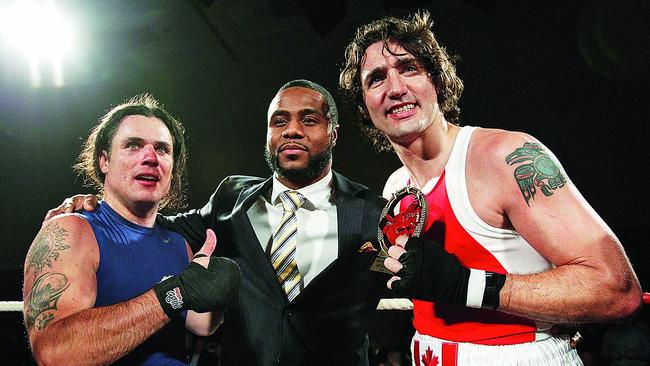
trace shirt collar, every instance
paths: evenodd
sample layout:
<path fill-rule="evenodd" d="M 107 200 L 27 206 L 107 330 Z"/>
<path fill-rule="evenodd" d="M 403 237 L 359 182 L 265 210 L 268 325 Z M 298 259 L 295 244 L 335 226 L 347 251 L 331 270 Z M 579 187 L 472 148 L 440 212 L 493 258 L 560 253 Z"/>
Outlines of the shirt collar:
<path fill-rule="evenodd" d="M 333 175 L 331 168 L 326 175 L 318 181 L 305 187 L 300 188 L 296 190 L 304 196 L 306 200 L 306 203 L 311 203 L 315 209 L 326 209 L 331 205 L 330 201 L 331 193 L 331 187 Z M 280 203 L 278 196 L 281 193 L 288 190 L 292 190 L 280 182 L 277 178 L 277 173 L 274 173 L 273 178 L 273 184 L 271 196 L 271 203 L 275 205 Z"/>

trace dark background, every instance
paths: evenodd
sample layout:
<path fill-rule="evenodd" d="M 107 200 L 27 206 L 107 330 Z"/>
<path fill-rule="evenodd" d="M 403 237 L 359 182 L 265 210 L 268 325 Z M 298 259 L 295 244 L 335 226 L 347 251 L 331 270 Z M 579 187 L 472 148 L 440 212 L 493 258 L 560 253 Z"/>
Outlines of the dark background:
<path fill-rule="evenodd" d="M 650 83 L 650 4 L 643 0 L 617 0 L 531 2 L 462 0 L 408 1 L 343 0 L 315 2 L 304 0 L 234 0 L 212 1 L 172 0 L 104 1 L 58 0 L 56 8 L 74 22 L 77 40 L 73 54 L 64 62 L 65 86 L 54 88 L 44 60 L 42 87 L 31 86 L 27 64 L 18 52 L 0 38 L 0 235 L 0 300 L 20 300 L 23 259 L 46 211 L 74 193 L 90 192 L 70 170 L 89 130 L 110 106 L 141 92 L 150 92 L 186 125 L 189 148 L 189 207 L 202 206 L 222 178 L 231 174 L 270 175 L 262 156 L 267 106 L 278 88 L 289 79 L 306 78 L 322 84 L 335 94 L 344 48 L 358 25 L 387 14 L 403 15 L 419 8 L 432 12 L 438 38 L 451 54 L 458 55 L 457 69 L 466 86 L 461 102 L 462 124 L 526 131 L 541 140 L 555 153 L 579 190 L 620 238 L 643 284 L 648 288 L 649 257 L 643 254 L 649 227 L 648 202 L 648 136 Z M 380 192 L 387 177 L 400 163 L 392 154 L 378 154 L 359 136 L 350 111 L 341 104 L 341 126 L 334 159 L 334 169 Z M 17 324 L 18 347 L 25 347 L 17 314 L 3 324 Z M 12 1 L 0 1 L 0 11 Z"/>

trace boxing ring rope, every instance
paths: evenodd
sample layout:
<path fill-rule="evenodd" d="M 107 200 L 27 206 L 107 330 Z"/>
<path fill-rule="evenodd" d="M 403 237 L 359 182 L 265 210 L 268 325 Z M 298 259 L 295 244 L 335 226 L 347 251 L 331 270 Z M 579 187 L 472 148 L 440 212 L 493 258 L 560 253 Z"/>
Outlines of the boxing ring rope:
<path fill-rule="evenodd" d="M 407 299 L 381 299 L 378 305 L 377 310 L 412 310 L 413 306 L 412 302 Z M 21 311 L 23 310 L 23 301 L 0 301 L 0 312 Z"/>
<path fill-rule="evenodd" d="M 412 310 L 413 306 L 412 302 L 408 299 L 402 298 L 397 298 L 395 299 L 381 299 L 377 307 L 377 310 Z"/>
<path fill-rule="evenodd" d="M 0 312 L 21 311 L 22 313 L 23 307 L 23 302 L 21 301 L 0 301 Z"/>
<path fill-rule="evenodd" d="M 408 299 L 402 298 L 397 298 L 395 299 L 381 299 L 377 307 L 377 310 L 412 310 L 413 306 L 412 302 Z M 23 307 L 23 301 L 0 301 L 0 312 L 21 311 L 22 313 Z M 650 293 L 646 292 L 647 293 L 643 293 L 643 303 L 646 305 L 650 305 Z"/>
<path fill-rule="evenodd" d="M 413 304 L 409 299 L 401 298 L 394 299 L 381 299 L 377 307 L 377 310 L 406 310 L 408 311 L 413 309 Z M 0 312 L 22 312 L 23 308 L 23 301 L 0 301 Z M 192 360 L 190 364 L 194 366 L 198 365 L 198 361 L 201 349 L 197 348 L 192 356 Z M 646 305 L 650 304 L 650 293 L 643 293 L 643 303 Z M 575 336 L 579 336 L 578 332 Z"/>

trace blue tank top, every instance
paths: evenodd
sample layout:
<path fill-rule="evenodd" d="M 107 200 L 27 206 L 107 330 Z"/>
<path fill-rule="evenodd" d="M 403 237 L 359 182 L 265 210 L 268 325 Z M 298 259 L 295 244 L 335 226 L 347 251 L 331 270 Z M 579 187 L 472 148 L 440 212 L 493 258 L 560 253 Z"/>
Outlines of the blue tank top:
<path fill-rule="evenodd" d="M 166 277 L 178 274 L 186 268 L 189 262 L 185 241 L 180 235 L 161 228 L 157 225 L 152 228 L 143 227 L 130 222 L 118 214 L 105 201 L 100 201 L 93 212 L 83 211 L 78 214 L 88 221 L 95 235 L 99 248 L 99 266 L 96 274 L 97 282 L 97 294 L 95 307 L 107 306 L 129 300 L 142 294 Z M 189 365 L 185 361 L 185 312 L 182 317 L 176 317 L 160 330 L 130 353 L 114 364 L 118 365 Z"/>

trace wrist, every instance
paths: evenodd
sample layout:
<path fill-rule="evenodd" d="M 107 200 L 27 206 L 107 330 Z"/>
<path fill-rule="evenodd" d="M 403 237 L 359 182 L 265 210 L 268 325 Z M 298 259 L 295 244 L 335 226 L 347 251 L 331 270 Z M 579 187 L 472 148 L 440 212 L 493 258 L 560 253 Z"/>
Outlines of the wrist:
<path fill-rule="evenodd" d="M 184 290 L 181 282 L 178 276 L 173 276 L 155 285 L 153 289 L 163 310 L 167 316 L 171 319 L 178 313 L 186 309 L 187 309 L 187 296 L 185 296 Z"/>
<path fill-rule="evenodd" d="M 505 282 L 506 275 L 477 269 L 470 269 L 470 274 L 468 284 L 466 307 L 468 307 L 495 310 L 499 305 L 499 300 L 500 292 Z"/>

